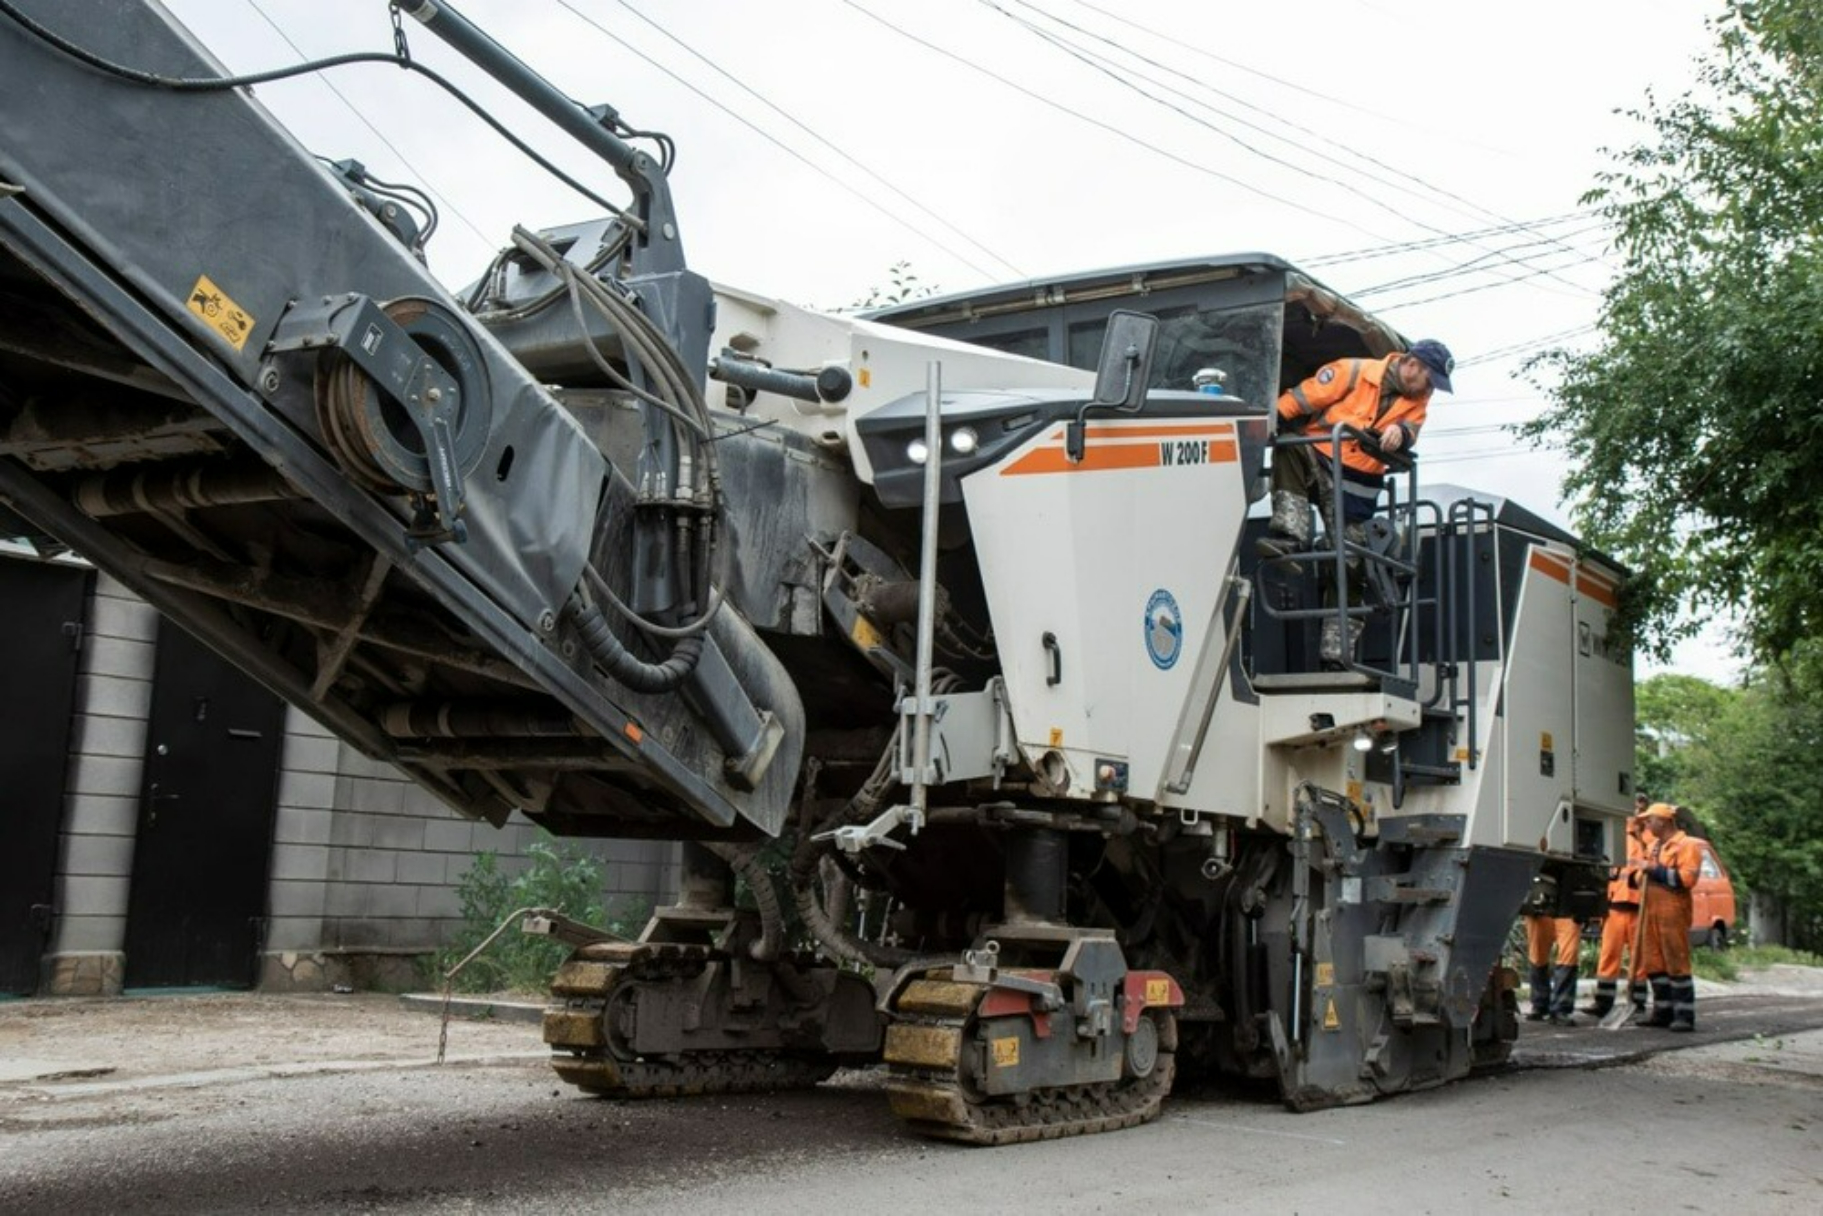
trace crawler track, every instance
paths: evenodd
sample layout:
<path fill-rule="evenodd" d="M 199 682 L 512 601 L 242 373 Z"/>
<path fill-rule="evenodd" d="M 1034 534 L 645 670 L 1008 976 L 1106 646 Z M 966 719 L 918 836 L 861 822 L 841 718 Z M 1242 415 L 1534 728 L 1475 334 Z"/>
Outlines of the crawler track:
<path fill-rule="evenodd" d="M 887 1035 L 886 1058 L 891 1068 L 888 1091 L 892 1112 L 920 1135 L 974 1144 L 999 1145 L 1065 1138 L 1133 1127 L 1157 1118 L 1174 1079 L 1175 1020 L 1167 1014 L 1158 1019 L 1159 1035 L 1156 1059 L 1146 1076 L 1108 1082 L 1039 1089 L 1011 1096 L 989 1097 L 977 1085 L 976 1044 L 982 1024 L 975 1011 L 988 990 L 984 985 L 956 982 L 935 971 L 908 985 L 894 1005 L 895 1020 Z"/>
<path fill-rule="evenodd" d="M 701 975 L 711 959 L 706 947 L 615 942 L 584 947 L 564 964 L 552 985 L 553 1002 L 544 1013 L 544 1039 L 553 1049 L 551 1064 L 559 1079 L 591 1094 L 627 1098 L 671 1098 L 700 1095 L 774 1091 L 815 1086 L 836 1071 L 833 1058 L 772 1049 L 698 1051 L 663 1058 L 643 1057 L 626 1048 L 613 1011 L 621 985 L 633 982 L 685 982 Z"/>

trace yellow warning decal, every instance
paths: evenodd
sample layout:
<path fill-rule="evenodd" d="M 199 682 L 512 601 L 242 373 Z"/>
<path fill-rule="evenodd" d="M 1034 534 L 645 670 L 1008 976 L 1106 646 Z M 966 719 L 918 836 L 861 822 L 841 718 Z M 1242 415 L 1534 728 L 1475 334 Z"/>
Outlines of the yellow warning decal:
<path fill-rule="evenodd" d="M 1346 785 L 1346 794 L 1350 801 L 1358 803 L 1362 797 L 1364 787 L 1363 782 L 1357 779 L 1350 779 Z"/>
<path fill-rule="evenodd" d="M 857 377 L 860 387 L 865 388 L 871 387 L 871 372 L 869 368 L 864 367 L 859 369 Z"/>
<path fill-rule="evenodd" d="M 857 615 L 851 630 L 851 639 L 855 645 L 865 652 L 883 645 L 884 639 L 878 629 L 865 617 Z"/>
<path fill-rule="evenodd" d="M 1061 728 L 1052 727 L 1049 731 L 1049 746 L 1054 748 L 1061 747 L 1063 743 L 1064 733 Z"/>
<path fill-rule="evenodd" d="M 224 293 L 207 275 L 198 278 L 187 302 L 188 310 L 200 318 L 225 339 L 238 351 L 242 350 L 252 331 L 254 324 L 253 318 Z"/>
<path fill-rule="evenodd" d="M 1554 750 L 1552 732 L 1541 732 L 1540 741 L 1540 747 L 1541 751 L 1549 752 Z"/>
<path fill-rule="evenodd" d="M 990 1040 L 994 1066 L 998 1068 L 1009 1068 L 1018 1066 L 1020 1055 L 1020 1043 L 1018 1037 L 1003 1037 Z"/>
<path fill-rule="evenodd" d="M 1170 980 L 1162 978 L 1148 978 L 1145 982 L 1144 1000 L 1147 1006 L 1163 1006 L 1170 1003 Z"/>
<path fill-rule="evenodd" d="M 1326 1003 L 1322 1024 L 1322 1028 L 1326 1031 L 1335 1031 L 1340 1029 L 1340 1022 L 1335 1001 L 1332 996 Z"/>
<path fill-rule="evenodd" d="M 1334 964 L 1330 962 L 1317 962 L 1316 967 L 1316 985 L 1322 987 L 1329 987 L 1334 985 Z"/>

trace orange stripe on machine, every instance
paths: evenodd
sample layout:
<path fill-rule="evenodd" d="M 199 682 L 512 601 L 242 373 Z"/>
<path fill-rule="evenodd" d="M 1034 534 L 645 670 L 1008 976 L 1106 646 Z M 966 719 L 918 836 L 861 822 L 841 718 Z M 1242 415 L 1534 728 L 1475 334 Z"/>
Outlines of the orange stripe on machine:
<path fill-rule="evenodd" d="M 1030 450 L 999 470 L 1002 476 L 1055 473 L 1078 473 L 1125 469 L 1180 467 L 1233 463 L 1240 458 L 1232 424 L 1160 424 L 1126 425 L 1116 423 L 1087 427 L 1088 441 L 1082 462 L 1071 462 L 1066 454 L 1062 429 L 1048 435 L 1042 446 Z"/>
<path fill-rule="evenodd" d="M 1570 582 L 1570 565 L 1568 561 L 1542 550 L 1534 549 L 1529 560 L 1529 566 L 1568 586 Z"/>
<path fill-rule="evenodd" d="M 1584 571 L 1578 571 L 1577 590 L 1582 594 L 1609 608 L 1618 608 L 1618 596 L 1615 586 Z"/>

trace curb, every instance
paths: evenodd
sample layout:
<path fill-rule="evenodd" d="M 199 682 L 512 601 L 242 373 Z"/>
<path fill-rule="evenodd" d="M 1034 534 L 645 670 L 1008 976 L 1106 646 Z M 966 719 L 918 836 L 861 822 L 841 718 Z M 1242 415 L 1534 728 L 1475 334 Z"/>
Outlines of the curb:
<path fill-rule="evenodd" d="M 542 1022 L 545 1005 L 539 1002 L 481 997 L 452 996 L 448 1002 L 452 1018 L 501 1021 L 538 1024 Z M 431 1014 L 440 1017 L 444 1007 L 444 997 L 440 994 L 428 993 L 424 994 L 402 994 L 399 998 L 402 1008 Z"/>

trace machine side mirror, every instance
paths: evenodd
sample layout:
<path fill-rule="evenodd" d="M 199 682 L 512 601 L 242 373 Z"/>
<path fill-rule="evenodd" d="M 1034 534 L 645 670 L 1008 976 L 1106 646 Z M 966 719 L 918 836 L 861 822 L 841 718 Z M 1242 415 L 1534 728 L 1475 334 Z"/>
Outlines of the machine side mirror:
<path fill-rule="evenodd" d="M 1081 462 L 1086 451 L 1086 415 L 1092 410 L 1114 410 L 1134 413 L 1142 408 L 1148 388 L 1158 332 L 1158 321 L 1155 316 L 1128 310 L 1111 311 L 1099 362 L 1093 399 L 1079 410 L 1077 418 L 1066 427 L 1066 455 L 1071 462 Z"/>

